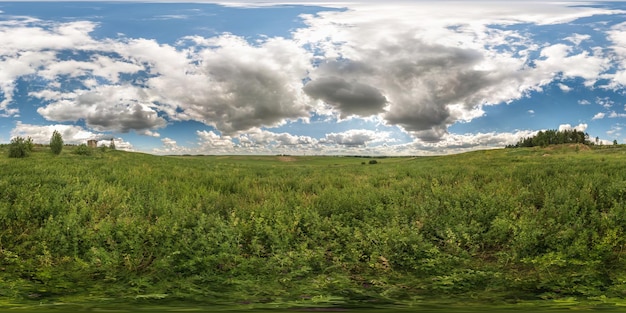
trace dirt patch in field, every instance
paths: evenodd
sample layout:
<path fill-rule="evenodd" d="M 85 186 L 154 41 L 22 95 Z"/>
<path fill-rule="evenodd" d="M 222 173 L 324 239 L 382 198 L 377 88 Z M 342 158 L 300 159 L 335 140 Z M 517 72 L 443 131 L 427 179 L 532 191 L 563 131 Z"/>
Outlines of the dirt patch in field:
<path fill-rule="evenodd" d="M 278 160 L 282 162 L 292 162 L 296 161 L 296 158 L 292 157 L 285 156 L 281 156 L 277 158 L 279 159 Z"/>
<path fill-rule="evenodd" d="M 578 143 L 580 144 L 569 144 L 553 145 L 543 148 L 544 150 L 549 151 L 569 149 L 573 150 L 577 149 L 580 151 L 584 151 L 591 150 L 591 149 L 588 145 L 582 144 Z"/>

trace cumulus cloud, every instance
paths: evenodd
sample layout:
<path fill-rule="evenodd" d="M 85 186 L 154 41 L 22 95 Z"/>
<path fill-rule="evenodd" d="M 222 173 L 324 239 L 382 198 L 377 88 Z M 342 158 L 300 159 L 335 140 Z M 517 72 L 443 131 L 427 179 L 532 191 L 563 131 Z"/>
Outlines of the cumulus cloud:
<path fill-rule="evenodd" d="M 576 45 L 580 45 L 583 41 L 591 39 L 591 36 L 587 34 L 581 34 L 575 33 L 571 36 L 569 36 L 563 39 L 573 43 Z"/>
<path fill-rule="evenodd" d="M 595 102 L 597 104 L 602 106 L 607 109 L 612 107 L 615 103 L 611 98 L 607 97 L 596 97 Z"/>
<path fill-rule="evenodd" d="M 615 124 L 617 125 L 612 125 L 610 130 L 606 131 L 606 134 L 614 138 L 620 137 L 623 135 L 621 134 L 622 128 L 620 124 Z M 611 142 L 607 141 L 603 141 L 603 144 L 608 144 Z"/>
<path fill-rule="evenodd" d="M 532 6 L 515 3 L 500 4 L 492 3 L 479 9 L 472 3 L 457 3 L 444 12 L 431 3 L 395 3 L 382 6 L 371 3 L 351 6 L 348 11 L 322 13 L 315 16 L 304 16 L 308 27 L 295 33 L 295 38 L 316 48 L 321 65 L 312 71 L 305 91 L 311 96 L 329 103 L 344 116 L 352 114 L 381 114 L 387 124 L 399 126 L 421 140 L 436 142 L 446 136 L 448 126 L 459 121 L 468 121 L 483 114 L 481 107 L 519 99 L 532 91 L 541 91 L 542 87 L 557 79 L 583 78 L 588 86 L 592 86 L 609 67 L 608 61 L 601 50 L 575 52 L 570 45 L 560 44 L 541 47 L 531 42 L 521 32 L 490 29 L 490 24 L 513 24 L 526 22 L 540 24 L 560 23 L 595 14 L 613 14 L 607 10 L 595 8 L 571 7 L 550 3 L 538 3 Z M 358 112 L 358 106 L 348 106 L 343 99 L 332 98 L 339 89 L 351 100 L 357 97 L 364 109 Z M 366 87 L 371 93 L 346 92 L 354 82 Z M 529 67 L 529 54 L 538 50 L 541 57 Z M 573 35 L 565 39 L 577 44 L 588 37 Z M 502 51 L 496 47 L 507 45 L 512 50 Z M 569 91 L 568 86 L 561 84 L 563 91 Z M 384 97 L 387 101 L 385 106 L 380 100 Z"/>
<path fill-rule="evenodd" d="M 605 113 L 601 112 L 600 112 L 596 114 L 592 117 L 592 121 L 593 120 L 603 119 L 606 115 Z"/>
<path fill-rule="evenodd" d="M 176 141 L 170 138 L 166 137 L 161 139 L 162 147 L 153 149 L 152 153 L 153 152 L 159 154 L 179 155 L 184 154 L 191 154 L 195 152 L 190 149 L 186 147 L 179 146 Z M 197 154 L 199 153 L 194 153 Z"/>
<path fill-rule="evenodd" d="M 204 151 L 210 152 L 212 154 L 218 154 L 226 152 L 231 151 L 235 145 L 230 136 L 222 136 L 212 131 L 197 131 L 197 135 L 199 139 L 201 148 Z"/>
<path fill-rule="evenodd" d="M 61 134 L 65 143 L 70 144 L 77 144 L 86 143 L 87 140 L 94 139 L 98 140 L 104 137 L 104 135 L 86 130 L 79 126 L 57 124 L 53 125 L 41 125 L 25 124 L 21 122 L 17 122 L 16 126 L 11 130 L 11 137 L 15 137 L 19 136 L 24 137 L 31 137 L 35 143 L 48 144 L 52 135 L 55 130 Z"/>
<path fill-rule="evenodd" d="M 147 93 L 142 89 L 129 85 L 104 85 L 88 91 L 80 91 L 76 93 L 64 93 L 47 91 L 32 93 L 31 96 L 54 101 L 45 106 L 38 108 L 37 112 L 48 120 L 62 122 L 84 120 L 87 126 L 98 131 L 112 131 L 126 133 L 133 130 L 140 134 L 155 136 L 158 135 L 150 130 L 167 125 L 165 119 L 158 115 Z"/>
<path fill-rule="evenodd" d="M 564 92 L 568 92 L 572 90 L 572 88 L 567 85 L 561 83 L 557 85 L 559 86 L 558 87 Z"/>
<path fill-rule="evenodd" d="M 134 147 L 130 142 L 126 141 L 122 138 L 114 138 L 112 139 L 115 145 L 115 149 L 119 150 L 128 151 L 135 151 Z M 103 144 L 108 146 L 111 142 L 110 138 L 109 140 L 103 140 L 99 141 L 98 145 L 103 145 Z"/>
<path fill-rule="evenodd" d="M 310 57 L 308 52 L 292 41 L 280 38 L 270 38 L 256 45 L 249 44 L 244 38 L 231 35 L 225 35 L 213 38 L 188 38 L 197 44 L 199 50 L 195 56 L 198 66 L 186 65 L 187 73 L 180 70 L 168 72 L 149 80 L 150 90 L 162 97 L 162 102 L 175 106 L 182 112 L 171 115 L 175 118 L 182 120 L 196 120 L 215 127 L 222 133 L 230 135 L 257 127 L 282 125 L 288 119 L 308 118 L 310 108 L 309 101 L 302 90 L 302 81 L 305 77 L 310 66 Z"/>
<path fill-rule="evenodd" d="M 620 88 L 626 85 L 626 22 L 624 22 L 613 26 L 607 33 L 608 39 L 613 43 L 610 47 L 615 54 L 618 62 L 618 69 L 613 76 L 613 82 L 609 86 L 613 88 Z"/>
<path fill-rule="evenodd" d="M 467 152 L 474 150 L 486 149 L 503 148 L 507 145 L 511 145 L 516 143 L 522 138 L 533 136 L 538 131 L 524 130 L 519 130 L 514 132 L 507 132 L 499 133 L 495 132 L 458 134 L 450 133 L 443 135 L 439 141 L 435 142 L 427 142 L 420 139 L 416 139 L 412 142 L 403 144 L 375 147 L 369 151 L 374 154 L 408 156 L 417 155 L 438 155 Z"/>
<path fill-rule="evenodd" d="M 535 62 L 536 68 L 532 76 L 536 78 L 548 79 L 552 79 L 558 75 L 563 78 L 574 78 L 579 77 L 585 79 L 585 86 L 593 86 L 597 80 L 601 78 L 601 74 L 609 68 L 610 64 L 609 60 L 603 55 L 601 50 L 596 50 L 592 53 L 585 51 L 574 55 L 572 47 L 564 44 L 556 44 L 543 48 L 540 53 L 541 59 Z"/>
<path fill-rule="evenodd" d="M 43 69 L 38 72 L 38 75 L 51 81 L 57 80 L 59 76 L 68 75 L 71 77 L 80 77 L 84 76 L 95 77 L 99 77 L 105 79 L 109 82 L 114 84 L 119 83 L 121 74 L 131 74 L 136 73 L 144 69 L 143 66 L 122 60 L 116 60 L 110 57 L 99 55 L 94 55 L 87 61 L 68 60 L 55 62 L 48 65 Z"/>
<path fill-rule="evenodd" d="M 361 129 L 352 129 L 347 131 L 338 133 L 330 133 L 325 135 L 325 138 L 319 141 L 324 144 L 335 144 L 343 146 L 352 147 L 366 146 L 366 145 L 377 142 L 382 142 L 389 138 L 389 132 L 379 132 L 371 130 Z"/>
<path fill-rule="evenodd" d="M 259 147 L 262 146 L 266 147 L 268 146 L 272 146 L 276 148 L 283 147 L 295 147 L 316 144 L 317 140 L 308 136 L 299 136 L 284 132 L 282 134 L 260 129 L 253 129 L 241 135 L 237 138 L 241 145 L 246 147 L 255 146 Z"/>
<path fill-rule="evenodd" d="M 399 42 L 394 44 L 380 43 L 370 50 L 362 48 L 353 59 L 340 61 L 330 60 L 311 73 L 312 81 L 305 86 L 305 92 L 312 97 L 322 99 L 339 110 L 342 117 L 352 114 L 366 116 L 381 113 L 387 108 L 382 115 L 386 123 L 399 126 L 421 138 L 431 140 L 437 140 L 446 132 L 447 126 L 459 120 L 471 119 L 473 115 L 482 115 L 481 105 L 488 102 L 495 95 L 492 102 L 497 102 L 498 92 L 494 89 L 502 80 L 502 74 L 487 71 L 477 68 L 485 61 L 485 57 L 480 51 L 426 43 L 405 33 L 406 38 L 395 38 Z"/>
<path fill-rule="evenodd" d="M 558 130 L 559 131 L 567 131 L 576 130 L 581 132 L 585 132 L 588 126 L 588 125 L 584 123 L 580 123 L 579 125 L 573 127 L 569 124 L 563 124 L 559 125 Z"/>
<path fill-rule="evenodd" d="M 610 118 L 622 118 L 626 117 L 626 113 L 618 113 L 614 111 L 611 111 L 608 116 Z"/>
<path fill-rule="evenodd" d="M 66 49 L 76 50 L 94 48 L 99 45 L 88 34 L 95 29 L 96 23 L 81 21 L 57 24 L 52 27 L 30 25 L 38 20 L 31 19 L 26 20 L 17 20 L 0 26 L 0 68 L 3 68 L 0 72 L 0 114 L 7 116 L 17 114 L 20 110 L 8 107 L 12 104 L 16 81 L 19 77 L 34 74 L 41 68 L 55 63 L 57 52 Z"/>
<path fill-rule="evenodd" d="M 332 76 L 328 77 L 322 77 L 308 83 L 304 88 L 306 94 L 315 99 L 320 99 L 331 105 L 340 111 L 341 118 L 345 118 L 351 115 L 357 115 L 366 117 L 383 112 L 383 108 L 387 102 L 386 98 L 381 94 L 379 90 L 371 86 L 357 82 L 349 82 L 339 77 Z"/>

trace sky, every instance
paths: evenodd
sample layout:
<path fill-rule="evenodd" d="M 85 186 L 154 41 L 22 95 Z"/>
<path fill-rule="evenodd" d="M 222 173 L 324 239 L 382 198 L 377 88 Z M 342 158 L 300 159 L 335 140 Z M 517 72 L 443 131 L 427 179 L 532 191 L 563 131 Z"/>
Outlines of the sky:
<path fill-rule="evenodd" d="M 155 154 L 411 155 L 436 155 L 503 147 L 545 129 L 578 129 L 607 144 L 626 142 L 626 2 L 470 1 L 236 1 L 78 1 L 0 2 L 0 143 L 7 143 L 16 136 L 31 137 L 35 142 L 47 144 L 54 130 L 60 131 L 66 143 L 80 144 L 94 138 L 104 144 L 113 139 L 118 149 Z"/>

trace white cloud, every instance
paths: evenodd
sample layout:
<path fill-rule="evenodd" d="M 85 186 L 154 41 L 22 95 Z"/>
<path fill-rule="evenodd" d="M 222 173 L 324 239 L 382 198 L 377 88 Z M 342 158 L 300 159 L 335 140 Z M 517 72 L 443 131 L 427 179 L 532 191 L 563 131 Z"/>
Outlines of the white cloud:
<path fill-rule="evenodd" d="M 17 121 L 16 127 L 11 130 L 11 138 L 18 136 L 25 137 L 31 137 L 35 143 L 48 144 L 52 135 L 55 130 L 61 133 L 64 143 L 71 144 L 77 144 L 86 143 L 87 140 L 94 139 L 100 139 L 106 136 L 105 135 L 91 132 L 86 130 L 79 126 L 57 124 L 53 125 L 39 125 L 25 124 Z"/>
<path fill-rule="evenodd" d="M 564 92 L 568 92 L 572 90 L 572 88 L 564 84 L 560 83 L 559 85 L 558 83 L 559 88 Z"/>
<path fill-rule="evenodd" d="M 614 111 L 611 111 L 608 116 L 610 118 L 622 118 L 626 117 L 626 113 L 618 113 Z"/>
<path fill-rule="evenodd" d="M 585 132 L 588 126 L 588 125 L 584 123 L 580 123 L 579 125 L 573 127 L 569 124 L 563 124 L 559 125 L 558 130 L 558 131 L 575 130 L 583 132 Z"/>
<path fill-rule="evenodd" d="M 290 134 L 285 132 L 281 133 L 276 133 L 266 130 L 262 130 L 257 128 L 246 132 L 247 133 L 241 135 L 237 138 L 241 144 L 241 146 L 248 147 L 262 147 L 272 146 L 273 148 L 288 147 L 299 147 L 316 144 L 317 140 L 308 136 L 299 136 Z"/>
<path fill-rule="evenodd" d="M 159 154 L 169 154 L 174 155 L 189 154 L 193 154 L 191 153 L 195 152 L 188 148 L 179 146 L 176 141 L 170 138 L 166 137 L 161 139 L 162 144 L 163 144 L 162 148 L 153 149 L 152 153 L 153 152 Z"/>
<path fill-rule="evenodd" d="M 614 44 L 609 47 L 614 53 L 614 55 L 618 64 L 617 66 L 618 68 L 614 75 L 612 75 L 612 83 L 608 85 L 611 88 L 620 89 L 626 86 L 626 22 L 624 22 L 613 26 L 607 33 L 607 38 Z"/>
<path fill-rule="evenodd" d="M 592 117 L 592 121 L 593 120 L 603 119 L 606 115 L 605 113 L 601 112 L 600 112 L 596 114 Z"/>
<path fill-rule="evenodd" d="M 158 114 L 152 100 L 145 90 L 131 85 L 103 85 L 97 87 L 93 90 L 81 91 L 74 93 L 64 93 L 47 91 L 32 93 L 31 96 L 53 101 L 49 105 L 36 109 L 38 113 L 48 120 L 62 122 L 84 120 L 88 127 L 100 131 L 112 131 L 126 133 L 133 130 L 140 134 L 152 136 L 157 135 L 151 130 L 166 126 L 166 120 Z"/>
<path fill-rule="evenodd" d="M 79 50 L 95 48 L 98 44 L 88 35 L 97 25 L 86 21 L 80 21 L 56 24 L 51 27 L 33 26 L 29 23 L 42 22 L 32 19 L 24 19 L 0 24 L 0 69 L 0 94 L 4 97 L 0 102 L 0 114 L 7 116 L 17 114 L 20 110 L 8 107 L 12 103 L 16 79 L 23 76 L 34 74 L 41 68 L 53 64 L 56 60 L 56 52 L 65 49 Z"/>
<path fill-rule="evenodd" d="M 137 64 L 113 59 L 109 57 L 98 55 L 93 55 L 89 61 L 80 61 L 72 60 L 55 62 L 48 65 L 42 70 L 38 72 L 39 76 L 52 81 L 57 79 L 61 75 L 68 75 L 71 77 L 78 77 L 86 75 L 93 77 L 103 78 L 112 83 L 119 83 L 120 74 L 133 74 L 145 68 Z"/>
<path fill-rule="evenodd" d="M 387 141 L 389 137 L 390 133 L 363 129 L 352 129 L 347 131 L 338 133 L 332 133 L 326 134 L 324 139 L 320 140 L 320 143 L 327 144 L 335 144 L 348 147 L 356 147 L 365 146 L 374 143 Z"/>
<path fill-rule="evenodd" d="M 574 33 L 573 35 L 565 38 L 564 39 L 569 41 L 573 43 L 578 46 L 581 43 L 586 40 L 587 40 L 591 39 L 591 36 L 587 34 L 582 34 Z"/>
<path fill-rule="evenodd" d="M 607 59 L 599 49 L 574 53 L 572 47 L 562 44 L 540 47 L 530 42 L 522 33 L 489 28 L 491 24 L 514 24 L 526 22 L 540 24 L 560 23 L 584 16 L 615 13 L 604 9 L 576 7 L 553 3 L 534 3 L 530 5 L 518 2 L 502 4 L 491 2 L 483 7 L 474 3 L 456 3 L 442 11 L 440 5 L 433 2 L 395 3 L 351 5 L 349 10 L 340 12 L 324 12 L 314 16 L 303 16 L 308 27 L 295 32 L 295 40 L 312 45 L 317 50 L 321 65 L 311 72 L 308 94 L 329 104 L 343 117 L 352 114 L 363 116 L 374 113 L 382 116 L 387 124 L 400 126 L 417 138 L 434 142 L 443 138 L 449 125 L 461 121 L 469 121 L 484 114 L 482 106 L 514 101 L 558 79 L 583 78 L 587 86 L 592 86 L 609 67 Z M 540 50 L 541 57 L 531 68 L 527 64 L 530 51 Z M 567 39 L 576 42 L 586 40 L 585 36 L 573 36 Z M 509 46 L 511 51 L 502 51 L 492 47 Z M 570 87 L 561 83 L 561 89 L 568 92 Z M 335 95 L 341 91 L 341 98 Z"/>
<path fill-rule="evenodd" d="M 610 97 L 596 97 L 595 102 L 597 104 L 602 106 L 607 109 L 612 107 L 615 103 Z"/>
<path fill-rule="evenodd" d="M 544 58 L 536 61 L 536 70 L 532 72 L 535 79 L 541 78 L 543 80 L 551 80 L 558 76 L 565 78 L 574 78 L 579 77 L 585 79 L 585 85 L 589 87 L 593 85 L 610 66 L 609 60 L 603 55 L 601 51 L 597 51 L 592 54 L 586 51 L 576 54 L 572 54 L 572 47 L 562 44 L 554 44 L 541 50 L 540 56 Z"/>
<path fill-rule="evenodd" d="M 212 154 L 218 154 L 226 152 L 232 151 L 235 145 L 230 136 L 221 136 L 212 131 L 197 131 L 198 138 L 200 139 L 200 145 L 202 150 L 209 152 Z"/>
<path fill-rule="evenodd" d="M 578 100 L 578 104 L 583 105 L 587 105 L 591 104 L 591 102 L 585 99 L 581 99 L 583 100 Z"/>
<path fill-rule="evenodd" d="M 618 123 L 617 125 L 613 125 L 610 130 L 606 132 L 606 134 L 614 138 L 620 137 L 622 135 L 621 132 L 622 128 Z"/>
<path fill-rule="evenodd" d="M 514 145 L 522 138 L 533 136 L 538 131 L 524 130 L 519 130 L 515 132 L 505 132 L 501 133 L 493 132 L 486 133 L 448 134 L 443 135 L 441 140 L 437 142 L 427 142 L 417 139 L 411 143 L 387 147 L 387 154 L 398 155 L 438 155 L 467 152 L 469 151 L 486 149 L 503 148 L 507 145 Z"/>
<path fill-rule="evenodd" d="M 257 127 L 282 125 L 288 119 L 308 118 L 311 109 L 308 98 L 302 92 L 302 81 L 311 65 L 309 53 L 292 41 L 280 38 L 270 38 L 255 45 L 250 44 L 243 38 L 231 35 L 224 35 L 213 38 L 187 38 L 196 42 L 199 50 L 192 60 L 183 59 L 182 62 L 190 62 L 174 71 L 162 72 L 161 76 L 150 79 L 148 83 L 151 92 L 161 97 L 161 101 L 172 107 L 177 107 L 183 112 L 171 113 L 172 118 L 182 120 L 196 120 L 215 127 L 223 133 L 231 135 Z M 194 60 L 199 63 L 198 67 L 190 63 Z"/>
<path fill-rule="evenodd" d="M 533 110 L 528 110 L 527 112 L 530 114 L 535 114 L 535 111 Z"/>
<path fill-rule="evenodd" d="M 115 149 L 119 150 L 128 151 L 136 151 L 131 143 L 126 141 L 122 138 L 113 138 L 114 143 L 115 145 Z M 108 146 L 110 144 L 111 140 L 109 139 L 107 140 L 103 140 L 98 143 L 100 145 L 104 144 Z"/>

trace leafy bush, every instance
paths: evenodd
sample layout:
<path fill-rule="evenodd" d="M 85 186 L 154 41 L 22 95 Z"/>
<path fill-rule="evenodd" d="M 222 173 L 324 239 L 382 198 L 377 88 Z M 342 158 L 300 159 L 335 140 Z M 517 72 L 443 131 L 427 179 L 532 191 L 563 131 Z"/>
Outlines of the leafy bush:
<path fill-rule="evenodd" d="M 376 164 L 379 162 L 376 160 L 371 160 L 370 159 L 369 164 Z"/>
<path fill-rule="evenodd" d="M 23 158 L 29 156 L 30 152 L 32 151 L 33 145 L 32 139 L 29 137 L 25 139 L 19 136 L 12 139 L 9 148 L 9 158 Z"/>
<path fill-rule="evenodd" d="M 82 144 L 78 146 L 74 152 L 75 153 L 79 155 L 83 155 L 87 156 L 92 154 L 92 151 L 86 144 Z"/>
<path fill-rule="evenodd" d="M 55 130 L 50 140 L 50 147 L 53 153 L 57 155 L 61 153 L 63 146 L 63 140 L 61 134 L 57 131 Z"/>

